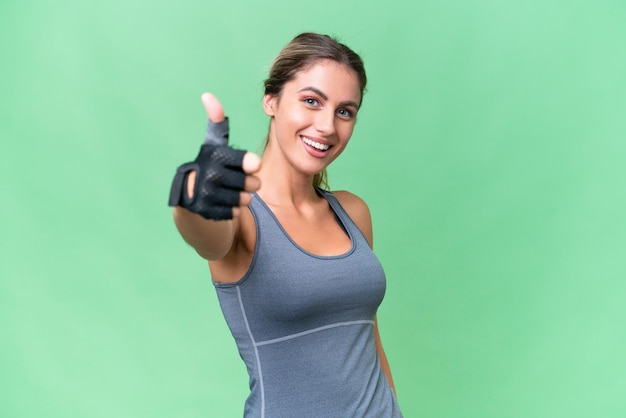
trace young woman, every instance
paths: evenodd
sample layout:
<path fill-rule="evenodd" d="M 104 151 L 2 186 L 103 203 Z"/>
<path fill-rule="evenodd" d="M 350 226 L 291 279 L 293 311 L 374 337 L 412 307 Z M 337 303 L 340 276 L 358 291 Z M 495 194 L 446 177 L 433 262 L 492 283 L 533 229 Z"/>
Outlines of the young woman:
<path fill-rule="evenodd" d="M 351 137 L 366 85 L 366 74 L 360 57 L 349 48 L 326 35 L 304 33 L 295 37 L 276 57 L 265 85 L 263 105 L 270 122 L 265 151 L 261 161 L 256 155 L 234 150 L 225 145 L 228 132 L 221 105 L 215 97 L 205 92 L 202 98 L 210 122 L 206 140 L 197 159 L 179 168 L 170 197 L 176 225 L 182 236 L 208 263 L 223 313 L 249 372 L 250 393 L 245 406 L 244 417 L 364 417 L 381 418 L 402 416 L 396 400 L 390 369 L 379 336 L 376 313 L 385 293 L 385 275 L 372 250 L 372 224 L 368 207 L 359 197 L 346 191 L 325 191 L 325 171 L 329 164 L 342 153 Z"/>

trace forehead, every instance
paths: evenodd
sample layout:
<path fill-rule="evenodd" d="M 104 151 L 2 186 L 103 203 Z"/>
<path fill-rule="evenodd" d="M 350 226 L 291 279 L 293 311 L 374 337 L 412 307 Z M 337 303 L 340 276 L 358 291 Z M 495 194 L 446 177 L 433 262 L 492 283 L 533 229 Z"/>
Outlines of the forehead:
<path fill-rule="evenodd" d="M 361 98 L 361 94 L 359 81 L 357 73 L 352 69 L 346 65 L 329 60 L 322 60 L 314 63 L 297 73 L 292 80 L 285 85 L 285 87 L 295 91 L 299 91 L 304 88 L 309 87 L 313 87 L 321 91 L 327 96 L 329 100 L 348 101 L 353 101 L 360 104 Z"/>

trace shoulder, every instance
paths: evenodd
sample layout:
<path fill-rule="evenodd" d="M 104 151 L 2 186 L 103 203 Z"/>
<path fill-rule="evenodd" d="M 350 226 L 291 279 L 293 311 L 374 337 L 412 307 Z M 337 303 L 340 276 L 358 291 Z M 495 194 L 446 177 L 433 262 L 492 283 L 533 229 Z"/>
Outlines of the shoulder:
<path fill-rule="evenodd" d="M 371 246 L 373 245 L 373 236 L 371 214 L 366 202 L 358 196 L 348 191 L 341 190 L 331 192 L 335 197 L 349 216 L 361 231 Z"/>

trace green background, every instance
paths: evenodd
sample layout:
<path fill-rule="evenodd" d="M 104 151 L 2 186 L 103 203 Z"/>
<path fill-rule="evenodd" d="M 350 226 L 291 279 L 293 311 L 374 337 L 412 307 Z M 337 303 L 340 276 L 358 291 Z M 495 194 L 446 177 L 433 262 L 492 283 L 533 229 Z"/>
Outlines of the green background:
<path fill-rule="evenodd" d="M 202 1 L 154 2 L 142 0 L 77 1 L 6 1 L 0 4 L 0 367 L 0 417 L 139 418 L 241 417 L 248 378 L 221 314 L 205 263 L 178 237 L 166 201 L 175 166 L 196 156 L 206 120 L 199 95 L 210 90 L 221 99 L 232 121 L 231 137 L 235 146 L 258 151 L 268 125 L 261 106 L 262 83 L 274 55 L 298 32 L 312 30 L 335 35 L 359 52 L 366 62 L 370 83 L 352 142 L 330 171 L 331 187 L 356 192 L 369 203 L 374 219 L 375 249 L 388 275 L 388 293 L 379 313 L 382 337 L 394 374 L 399 400 L 406 417 L 576 418 L 626 417 L 626 3 L 620 0 L 436 1 Z"/>

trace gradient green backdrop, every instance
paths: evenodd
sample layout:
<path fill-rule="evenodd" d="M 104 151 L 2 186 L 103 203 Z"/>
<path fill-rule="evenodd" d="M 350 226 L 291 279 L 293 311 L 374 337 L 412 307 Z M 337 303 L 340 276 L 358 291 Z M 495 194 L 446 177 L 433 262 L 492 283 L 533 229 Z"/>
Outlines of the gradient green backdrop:
<path fill-rule="evenodd" d="M 0 183 L 0 418 L 180 418 L 241 416 L 248 378 L 221 314 L 205 263 L 177 236 L 166 201 L 175 166 L 195 156 L 206 121 L 199 95 L 208 89 L 220 97 L 232 121 L 231 137 L 236 146 L 258 151 L 268 124 L 261 107 L 262 82 L 273 57 L 296 33 L 310 29 L 336 35 L 363 55 L 371 81 L 351 144 L 329 172 L 332 188 L 353 190 L 369 202 L 374 219 L 375 248 L 388 274 L 388 293 L 378 316 L 405 417 L 460 418 L 614 418 L 626 416 L 626 3 L 622 0 L 434 1 L 196 1 L 158 2 L 143 0 L 77 1 L 7 1 L 0 4 Z"/>

